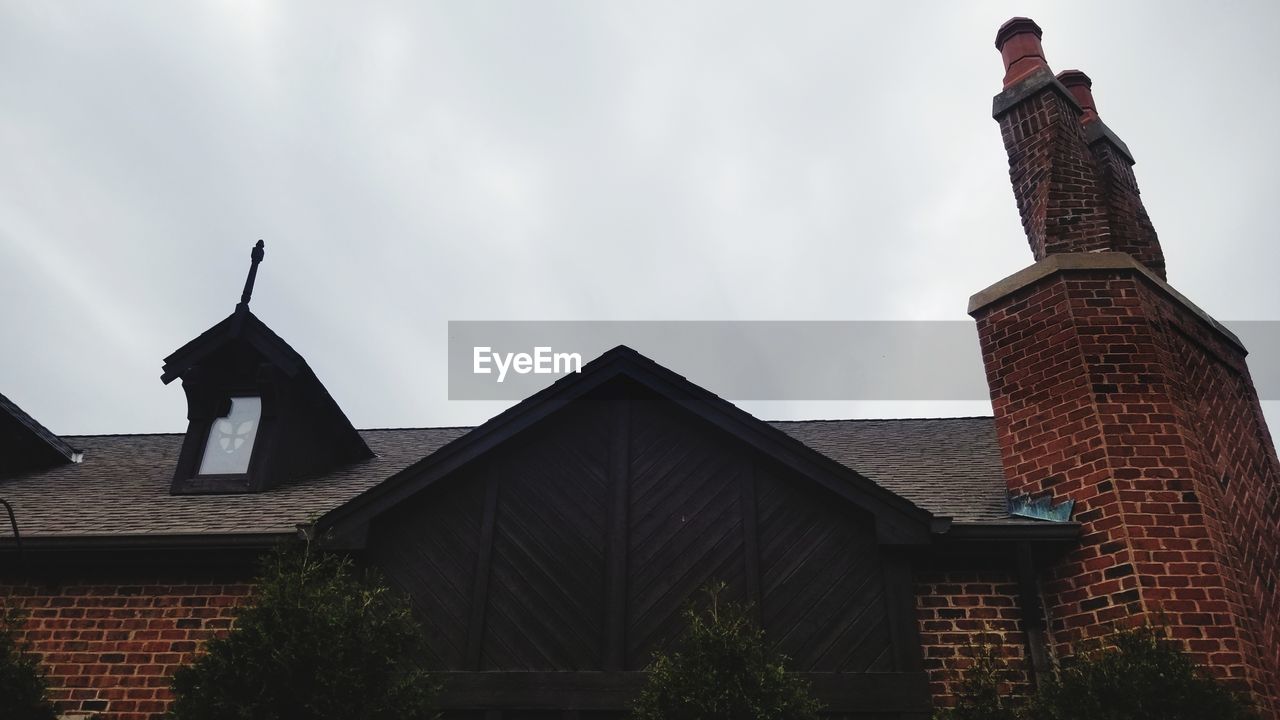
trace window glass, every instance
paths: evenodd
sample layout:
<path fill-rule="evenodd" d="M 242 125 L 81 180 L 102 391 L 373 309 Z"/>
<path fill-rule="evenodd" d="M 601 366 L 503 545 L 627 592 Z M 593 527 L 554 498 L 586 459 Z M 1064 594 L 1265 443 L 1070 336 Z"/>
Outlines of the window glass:
<path fill-rule="evenodd" d="M 210 430 L 199 469 L 199 475 L 222 474 L 243 474 L 248 471 L 249 463 L 261 417 L 261 399 L 257 397 L 233 397 L 231 401 L 231 409 L 225 417 L 215 419 Z"/>

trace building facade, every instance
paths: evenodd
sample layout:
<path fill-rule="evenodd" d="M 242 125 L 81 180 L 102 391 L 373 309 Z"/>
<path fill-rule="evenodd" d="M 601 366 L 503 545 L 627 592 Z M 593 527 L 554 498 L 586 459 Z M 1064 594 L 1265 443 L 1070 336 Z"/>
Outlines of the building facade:
<path fill-rule="evenodd" d="M 0 496 L 11 506 L 14 532 L 0 539 L 0 602 L 28 614 L 22 638 L 39 654 L 62 712 L 123 720 L 159 717 L 168 706 L 170 676 L 208 639 L 231 628 L 236 607 L 251 597 L 255 558 L 281 542 L 305 533 L 378 568 L 410 598 L 431 642 L 424 664 L 442 676 L 447 718 L 618 718 L 653 652 L 678 642 L 681 608 L 704 584 L 723 580 L 734 598 L 751 602 L 768 637 L 811 682 L 833 718 L 921 719 L 946 698 L 971 642 L 994 642 L 1016 671 L 1015 691 L 1026 692 L 1075 643 L 1132 624 L 1161 623 L 1212 673 L 1253 697 L 1267 718 L 1280 718 L 1280 466 L 1237 337 L 1167 283 L 1164 257 L 1138 192 L 1130 150 L 1101 119 L 1084 72 L 1049 70 L 1035 22 L 1017 17 L 1001 27 L 996 40 L 1007 74 L 992 107 L 1008 152 L 1012 187 L 1035 262 L 970 298 L 991 392 L 995 417 L 917 420 L 764 422 L 628 348 L 618 347 L 478 427 L 357 431 L 301 356 L 248 309 L 260 245 L 241 302 L 231 315 L 165 359 L 162 381 L 180 380 L 189 405 L 184 434 L 58 437 L 0 396 Z"/>

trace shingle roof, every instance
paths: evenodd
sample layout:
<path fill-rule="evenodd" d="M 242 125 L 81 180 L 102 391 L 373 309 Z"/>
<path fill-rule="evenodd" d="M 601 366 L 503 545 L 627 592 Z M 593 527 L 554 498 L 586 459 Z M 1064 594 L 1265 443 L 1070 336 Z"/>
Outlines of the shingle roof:
<path fill-rule="evenodd" d="M 183 438 L 182 434 L 79 436 L 66 439 L 84 452 L 83 462 L 0 480 L 0 496 L 12 503 L 23 537 L 289 533 L 329 511 L 466 433 L 471 428 L 360 430 L 376 457 L 320 477 L 293 483 L 260 494 L 173 496 L 168 491 Z M 774 426 L 931 512 L 961 521 L 986 522 L 1007 520 L 1003 475 L 991 417 L 903 420 L 855 420 L 776 422 Z"/>
<path fill-rule="evenodd" d="M 989 417 L 952 418 L 810 421 L 778 422 L 771 423 L 816 450 L 849 467 L 938 516 L 947 516 L 961 522 L 988 522 L 1008 519 L 1004 475 L 993 418 Z"/>

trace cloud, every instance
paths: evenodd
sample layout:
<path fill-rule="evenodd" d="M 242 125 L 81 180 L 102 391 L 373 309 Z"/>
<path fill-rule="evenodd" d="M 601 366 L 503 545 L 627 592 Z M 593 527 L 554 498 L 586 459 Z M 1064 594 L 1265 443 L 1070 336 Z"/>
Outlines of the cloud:
<path fill-rule="evenodd" d="M 1267 277 L 1280 259 L 1269 212 L 1280 145 L 1268 123 L 1276 114 L 1267 73 L 1280 59 L 1275 43 L 1240 38 L 1276 25 L 1270 4 L 1237 5 L 1230 14 L 1190 3 L 1160 12 L 1097 3 L 869 5 L 829 0 L 786 4 L 521 2 L 433 3 L 54 3 L 0 4 L 0 280 L 10 352 L 0 353 L 1 389 L 60 433 L 182 430 L 182 392 L 157 382 L 161 358 L 232 310 L 254 240 L 268 242 L 253 308 L 305 355 L 359 427 L 477 423 L 498 409 L 489 403 L 449 403 L 445 393 L 446 322 L 470 319 L 962 319 L 968 295 L 1030 262 L 1007 183 L 1005 155 L 988 111 L 1001 74 L 991 38 L 1006 16 L 1026 12 L 1042 22 L 1050 63 L 1089 71 L 1103 115 L 1135 151 L 1144 197 L 1165 245 L 1173 284 L 1219 318 L 1276 319 L 1280 287 Z M 783 414 L 836 411 L 794 404 L 767 407 Z"/>

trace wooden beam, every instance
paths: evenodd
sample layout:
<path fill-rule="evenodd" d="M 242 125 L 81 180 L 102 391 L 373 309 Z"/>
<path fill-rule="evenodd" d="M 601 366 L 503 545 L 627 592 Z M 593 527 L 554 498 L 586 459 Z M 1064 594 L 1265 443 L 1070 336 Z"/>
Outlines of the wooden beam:
<path fill-rule="evenodd" d="M 755 467 L 753 463 L 748 462 L 744 471 L 739 475 L 740 489 L 740 509 L 742 518 L 743 538 L 743 546 L 745 566 L 746 600 L 752 604 L 754 618 L 758 625 L 762 623 L 762 594 L 761 589 L 758 523 L 758 513 L 755 483 Z"/>
<path fill-rule="evenodd" d="M 624 670 L 626 653 L 627 569 L 629 533 L 631 409 L 629 398 L 620 397 L 610 400 L 609 480 L 612 491 L 612 501 L 608 521 L 607 540 L 603 667 L 611 671 Z"/>
<path fill-rule="evenodd" d="M 504 709 L 578 711 L 625 711 L 646 680 L 644 672 L 587 672 L 450 672 L 432 673 L 444 685 L 439 698 L 440 708 L 448 710 L 499 710 Z M 813 693 L 826 707 L 826 712 L 927 714 L 931 709 L 927 676 L 923 673 L 796 673 L 800 678 L 809 683 Z"/>
<path fill-rule="evenodd" d="M 1037 686 L 1047 673 L 1051 672 L 1051 665 L 1045 641 L 1046 624 L 1036 574 L 1033 552 L 1030 543 L 1022 542 L 1017 545 L 1017 568 L 1019 588 L 1020 604 L 1028 654 L 1032 663 L 1033 681 Z"/>
<path fill-rule="evenodd" d="M 485 617 L 492 566 L 492 553 L 496 522 L 500 477 L 497 469 L 490 467 L 485 469 L 485 494 L 483 516 L 477 557 L 474 574 L 470 613 L 467 629 L 468 634 L 466 663 L 469 668 L 480 671 L 484 636 Z"/>
<path fill-rule="evenodd" d="M 906 553 L 882 546 L 883 558 L 882 565 L 885 583 L 885 597 L 888 623 L 894 650 L 895 668 L 900 672 L 914 673 L 923 671 L 923 656 L 916 611 L 916 597 L 910 559 Z"/>

